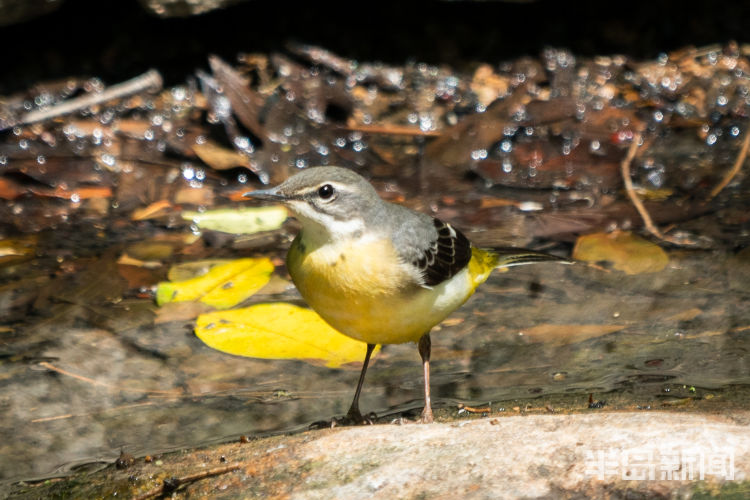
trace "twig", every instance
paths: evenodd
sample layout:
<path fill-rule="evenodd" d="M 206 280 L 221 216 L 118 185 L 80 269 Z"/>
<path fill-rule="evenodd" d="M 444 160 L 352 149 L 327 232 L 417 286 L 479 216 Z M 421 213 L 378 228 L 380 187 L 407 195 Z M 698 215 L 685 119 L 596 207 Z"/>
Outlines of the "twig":
<path fill-rule="evenodd" d="M 146 402 L 142 403 L 138 403 L 118 406 L 99 411 L 88 412 L 75 414 L 71 413 L 48 417 L 44 417 L 33 419 L 29 422 L 34 423 L 41 423 L 59 420 L 103 414 L 108 412 L 119 411 L 126 409 L 137 408 L 147 406 L 153 406 L 155 402 Z"/>
<path fill-rule="evenodd" d="M 64 115 L 82 109 L 112 100 L 121 98 L 144 91 L 152 92 L 162 88 L 163 82 L 161 75 L 157 70 L 153 69 L 130 80 L 111 86 L 99 93 L 95 93 L 64 101 L 48 109 L 36 110 L 26 113 L 18 120 L 0 128 L 2 130 L 21 125 L 27 125 Z"/>
<path fill-rule="evenodd" d="M 48 362 L 44 361 L 39 363 L 40 366 L 57 373 L 71 377 L 84 382 L 114 390 L 126 392 L 134 392 L 149 395 L 167 395 L 175 397 L 179 397 L 183 393 L 173 390 L 158 390 L 136 389 L 118 386 L 94 379 L 73 373 L 57 367 Z"/>
<path fill-rule="evenodd" d="M 356 124 L 342 127 L 347 130 L 373 134 L 393 135 L 397 135 L 425 137 L 438 137 L 442 135 L 442 131 L 432 130 L 425 131 L 415 126 L 395 125 L 386 124 L 384 125 L 375 125 Z"/>
<path fill-rule="evenodd" d="M 648 212 L 640 199 L 634 189 L 631 177 L 630 166 L 640 145 L 642 134 L 636 131 L 633 136 L 632 141 L 625 157 L 621 163 L 621 170 L 623 179 L 627 193 L 642 219 L 647 230 L 656 237 L 662 239 L 665 237 L 654 224 Z"/>
<path fill-rule="evenodd" d="M 656 227 L 650 215 L 634 189 L 631 177 L 630 166 L 640 145 L 642 137 L 642 133 L 638 131 L 634 133 L 633 139 L 625 157 L 621 163 L 621 170 L 623 179 L 628 196 L 643 220 L 646 230 L 655 237 L 673 244 L 678 245 L 695 244 L 690 240 L 683 240 L 666 235 Z"/>
<path fill-rule="evenodd" d="M 706 201 L 710 201 L 712 199 L 730 183 L 740 170 L 746 159 L 750 142 L 750 127 L 745 132 L 744 139 L 739 153 L 732 167 L 725 175 L 721 182 L 714 187 L 710 193 Z"/>
<path fill-rule="evenodd" d="M 133 500 L 147 500 L 154 497 L 171 493 L 181 486 L 186 484 L 210 477 L 225 474 L 239 469 L 241 467 L 240 463 L 227 466 L 216 468 L 193 474 L 180 477 L 174 477 L 165 479 L 161 485 L 150 490 L 140 495 L 133 497 Z"/>

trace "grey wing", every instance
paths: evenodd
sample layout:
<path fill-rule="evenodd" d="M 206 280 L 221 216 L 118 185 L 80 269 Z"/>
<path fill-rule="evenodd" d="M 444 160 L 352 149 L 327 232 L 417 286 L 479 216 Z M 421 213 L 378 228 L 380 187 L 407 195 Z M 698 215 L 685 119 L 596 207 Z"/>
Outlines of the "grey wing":
<path fill-rule="evenodd" d="M 415 224 L 402 224 L 394 235 L 394 241 L 402 259 L 411 264 L 417 269 L 422 279 L 421 285 L 427 287 L 435 286 L 452 277 L 467 265 L 472 256 L 471 243 L 464 235 L 449 224 L 423 214 L 415 214 L 418 218 L 410 218 Z"/>

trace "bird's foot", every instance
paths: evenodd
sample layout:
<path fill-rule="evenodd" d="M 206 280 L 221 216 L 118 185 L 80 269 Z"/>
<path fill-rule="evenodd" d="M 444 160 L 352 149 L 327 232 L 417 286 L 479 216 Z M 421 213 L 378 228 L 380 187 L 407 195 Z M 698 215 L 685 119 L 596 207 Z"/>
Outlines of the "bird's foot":
<path fill-rule="evenodd" d="M 374 425 L 377 418 L 377 416 L 373 411 L 363 417 L 359 411 L 354 411 L 350 410 L 344 417 L 334 417 L 329 420 L 325 420 L 317 421 L 310 425 L 310 429 L 317 429 L 354 426 L 367 425 Z"/>
<path fill-rule="evenodd" d="M 426 406 L 421 414 L 421 418 L 420 422 L 424 424 L 428 424 L 434 422 L 433 414 L 431 408 L 432 407 Z"/>

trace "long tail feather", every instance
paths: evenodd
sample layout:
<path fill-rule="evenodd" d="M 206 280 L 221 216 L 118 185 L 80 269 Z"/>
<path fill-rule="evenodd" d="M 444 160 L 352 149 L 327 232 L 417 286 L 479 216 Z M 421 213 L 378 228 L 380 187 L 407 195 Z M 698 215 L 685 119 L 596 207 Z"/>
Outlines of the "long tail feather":
<path fill-rule="evenodd" d="M 573 260 L 545 253 L 532 250 L 509 247 L 504 247 L 494 248 L 488 249 L 497 255 L 498 261 L 494 268 L 500 268 L 544 262 L 554 261 L 567 264 L 572 264 Z"/>

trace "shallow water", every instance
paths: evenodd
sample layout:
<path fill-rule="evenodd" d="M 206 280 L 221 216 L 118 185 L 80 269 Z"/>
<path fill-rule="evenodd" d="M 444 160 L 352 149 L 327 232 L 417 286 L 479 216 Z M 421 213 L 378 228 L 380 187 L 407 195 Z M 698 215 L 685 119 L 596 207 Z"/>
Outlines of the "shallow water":
<path fill-rule="evenodd" d="M 272 257 L 280 280 L 246 302 L 301 301 L 280 264 L 297 227 L 293 221 L 274 232 L 244 237 L 200 230 L 180 218 L 182 208 L 238 207 L 237 194 L 261 184 L 244 168 L 212 169 L 200 162 L 191 149 L 211 136 L 187 118 L 196 98 L 195 89 L 177 87 L 156 103 L 106 108 L 86 127 L 86 118 L 63 126 L 10 128 L 0 138 L 0 192 L 6 200 L 0 210 L 0 479 L 5 481 L 62 475 L 74 467 L 113 461 L 122 450 L 136 456 L 271 433 L 299 430 L 346 412 L 359 374 L 359 365 L 333 369 L 307 362 L 242 358 L 211 350 L 193 334 L 194 317 L 161 317 L 152 292 L 172 264 L 210 258 Z M 695 397 L 750 383 L 750 252 L 748 176 L 741 171 L 711 203 L 704 196 L 734 160 L 746 129 L 724 100 L 706 128 L 693 123 L 701 118 L 667 100 L 662 105 L 678 114 L 676 131 L 663 129 L 664 116 L 650 109 L 638 115 L 650 128 L 632 175 L 651 198 L 647 203 L 656 223 L 699 244 L 681 245 L 650 238 L 666 251 L 669 264 L 655 272 L 624 273 L 605 263 L 541 264 L 493 274 L 472 299 L 433 331 L 432 384 L 434 406 L 455 409 L 457 404 L 483 405 L 491 401 L 493 410 L 523 405 L 543 395 L 565 395 L 585 408 L 589 399 L 623 398 L 644 408 L 672 398 Z M 641 220 L 622 189 L 618 164 L 633 136 L 624 106 L 598 107 L 591 122 L 572 122 L 563 105 L 529 107 L 521 117 L 507 118 L 515 110 L 481 105 L 457 76 L 421 64 L 403 70 L 420 91 L 405 122 L 429 133 L 458 117 L 430 107 L 439 88 L 442 105 L 462 93 L 460 135 L 391 137 L 305 122 L 283 105 L 267 132 L 280 140 L 257 154 L 267 160 L 258 173 L 280 178 L 314 162 L 342 163 L 369 175 L 382 196 L 449 220 L 480 246 L 506 245 L 527 246 L 569 256 L 578 235 L 620 229 L 643 234 Z M 415 344 L 384 346 L 370 367 L 360 404 L 363 411 L 389 416 L 413 415 L 422 405 L 422 371 Z M 619 86 L 634 75 L 616 60 L 598 63 Z M 551 89 L 602 80 L 579 71 L 583 81 L 552 78 Z M 539 63 L 525 60 L 507 70 L 516 77 L 539 70 Z M 741 111 L 747 94 L 717 82 Z M 569 53 L 550 51 L 545 60 L 577 64 Z M 646 88 L 642 97 L 656 108 L 660 90 Z M 116 134 L 106 135 L 113 115 L 123 118 Z M 135 216 L 146 205 L 161 216 Z M 579 99 L 589 105 L 602 99 L 592 93 Z M 545 124 L 560 119 L 560 129 Z"/>
<path fill-rule="evenodd" d="M 331 369 L 299 361 L 261 360 L 231 356 L 207 348 L 192 333 L 192 320 L 153 324 L 155 306 L 150 298 L 121 297 L 113 248 L 103 243 L 83 251 L 82 246 L 97 239 L 65 234 L 62 228 L 28 261 L 4 268 L 6 283 L 23 286 L 43 305 L 24 317 L 15 317 L 3 334 L 2 381 L 2 471 L 4 480 L 60 474 L 78 464 L 113 460 L 122 449 L 136 456 L 273 432 L 296 430 L 346 412 L 356 381 L 359 368 Z M 494 274 L 476 295 L 433 333 L 432 387 L 435 406 L 513 401 L 513 405 L 544 394 L 578 394 L 583 402 L 590 392 L 605 398 L 609 391 L 635 391 L 645 406 L 680 384 L 709 390 L 750 383 L 749 343 L 750 315 L 744 281 L 735 278 L 750 274 L 749 262 L 715 251 L 672 252 L 669 267 L 658 273 L 630 276 L 581 264 L 570 266 L 543 264 Z M 421 407 L 421 368 L 415 344 L 385 346 L 370 368 L 360 407 L 382 415 Z M 83 262 L 61 277 L 50 276 L 61 265 L 51 256 L 69 252 L 75 249 L 64 261 Z M 546 330 L 538 325 L 583 325 L 601 325 L 583 341 L 579 327 Z M 291 289 L 252 301 L 298 300 L 297 292 Z M 127 229 L 129 238 L 140 238 L 138 230 Z"/>

